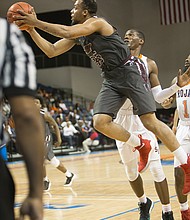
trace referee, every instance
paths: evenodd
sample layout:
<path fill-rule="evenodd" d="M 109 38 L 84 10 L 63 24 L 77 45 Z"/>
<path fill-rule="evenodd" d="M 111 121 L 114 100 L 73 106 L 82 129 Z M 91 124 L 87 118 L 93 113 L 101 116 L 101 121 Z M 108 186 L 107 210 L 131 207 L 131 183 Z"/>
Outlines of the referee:
<path fill-rule="evenodd" d="M 36 71 L 34 57 L 31 48 L 26 43 L 21 31 L 13 24 L 8 24 L 5 19 L 0 18 L 0 27 L 1 31 L 0 38 L 0 96 L 1 102 L 4 95 L 5 95 L 9 102 L 11 107 L 11 110 L 15 124 L 17 140 L 17 143 L 25 161 L 29 182 L 29 192 L 22 205 L 20 211 L 20 220 L 25 218 L 23 216 L 29 216 L 31 220 L 43 220 L 43 205 L 42 200 L 43 186 L 42 188 L 43 178 L 42 170 L 44 151 L 43 153 L 44 131 L 43 126 L 39 112 L 34 103 L 34 96 L 36 92 Z M 14 206 L 15 188 L 13 179 L 4 161 L 0 157 L 0 219 L 5 220 L 15 220 L 14 211 Z M 0 142 L 4 141 L 4 137 L 2 127 L 2 109 L 0 112 Z"/>

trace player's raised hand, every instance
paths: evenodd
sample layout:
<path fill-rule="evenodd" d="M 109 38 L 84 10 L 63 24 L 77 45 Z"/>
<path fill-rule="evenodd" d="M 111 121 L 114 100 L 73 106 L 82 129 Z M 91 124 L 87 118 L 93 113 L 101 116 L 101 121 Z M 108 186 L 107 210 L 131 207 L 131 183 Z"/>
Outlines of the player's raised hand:
<path fill-rule="evenodd" d="M 190 82 L 190 65 L 183 74 L 181 69 L 179 69 L 179 70 L 177 78 L 177 85 L 181 87 L 185 86 L 186 85 Z"/>
<path fill-rule="evenodd" d="M 165 100 L 165 101 L 161 103 L 161 106 L 166 109 L 172 108 L 171 107 L 173 103 L 174 99 L 175 98 L 171 97 Z"/>

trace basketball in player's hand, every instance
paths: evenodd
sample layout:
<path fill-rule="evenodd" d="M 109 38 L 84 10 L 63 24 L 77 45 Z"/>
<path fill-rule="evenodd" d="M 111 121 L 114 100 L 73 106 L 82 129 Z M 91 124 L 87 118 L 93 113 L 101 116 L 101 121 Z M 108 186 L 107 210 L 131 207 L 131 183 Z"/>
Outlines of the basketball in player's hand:
<path fill-rule="evenodd" d="M 7 14 L 7 19 L 9 23 L 13 23 L 15 21 L 13 17 L 13 16 L 17 15 L 21 15 L 17 12 L 17 10 L 21 10 L 29 14 L 32 14 L 32 6 L 29 4 L 25 2 L 19 2 L 15 3 L 8 9 Z M 24 25 L 26 26 L 24 26 L 21 28 L 19 29 L 24 30 L 28 29 L 28 26 Z"/>

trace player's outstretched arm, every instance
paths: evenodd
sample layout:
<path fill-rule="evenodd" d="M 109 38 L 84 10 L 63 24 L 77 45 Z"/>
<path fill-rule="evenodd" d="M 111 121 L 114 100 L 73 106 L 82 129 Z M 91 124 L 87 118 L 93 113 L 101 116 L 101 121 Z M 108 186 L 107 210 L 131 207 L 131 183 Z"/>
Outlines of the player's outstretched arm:
<path fill-rule="evenodd" d="M 18 10 L 19 15 L 21 16 L 15 15 L 14 17 L 15 23 L 21 28 L 24 26 L 36 27 L 48 33 L 57 37 L 71 39 L 75 39 L 82 36 L 87 36 L 95 32 L 101 33 L 103 35 L 111 35 L 113 32 L 113 27 L 103 19 L 101 18 L 96 18 L 92 17 L 86 20 L 84 23 L 71 26 L 62 25 L 58 24 L 54 24 L 42 21 L 38 19 L 32 14 L 25 13 L 24 11 Z"/>
<path fill-rule="evenodd" d="M 66 39 L 62 39 L 53 44 L 40 36 L 38 32 L 33 28 L 31 28 L 26 31 L 30 34 L 30 35 L 33 40 L 40 49 L 50 58 L 57 56 L 66 52 L 72 48 L 75 44 L 75 41 L 73 40 Z"/>

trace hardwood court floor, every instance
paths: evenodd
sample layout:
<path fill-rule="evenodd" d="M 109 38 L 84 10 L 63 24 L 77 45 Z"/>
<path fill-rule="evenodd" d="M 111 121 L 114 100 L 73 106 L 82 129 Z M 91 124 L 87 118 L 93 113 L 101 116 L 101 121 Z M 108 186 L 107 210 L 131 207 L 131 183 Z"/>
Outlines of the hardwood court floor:
<path fill-rule="evenodd" d="M 68 169 L 76 174 L 72 187 L 63 187 L 65 176 L 59 171 L 49 164 L 47 166 L 47 170 L 48 176 L 52 183 L 51 189 L 48 193 L 44 193 L 44 220 L 105 220 L 109 219 L 118 220 L 134 220 L 139 219 L 138 202 L 128 183 L 125 173 L 123 165 L 119 163 L 120 158 L 116 149 L 112 151 L 109 151 L 93 153 L 86 155 L 65 156 L 60 158 Z M 26 195 L 27 191 L 27 181 L 23 163 L 19 162 L 9 164 L 9 166 L 17 184 L 15 209 L 16 215 L 18 217 L 18 208 L 21 202 Z M 161 153 L 165 159 L 169 159 L 170 160 L 164 163 L 164 170 L 168 180 L 172 206 L 176 220 L 180 220 L 179 206 L 177 200 L 174 187 L 173 168 L 171 153 L 169 154 L 165 147 L 161 147 Z M 147 196 L 151 198 L 155 203 L 151 216 L 152 220 L 161 220 L 161 205 L 155 192 L 153 182 L 148 169 L 142 176 L 144 180 L 144 185 Z"/>

